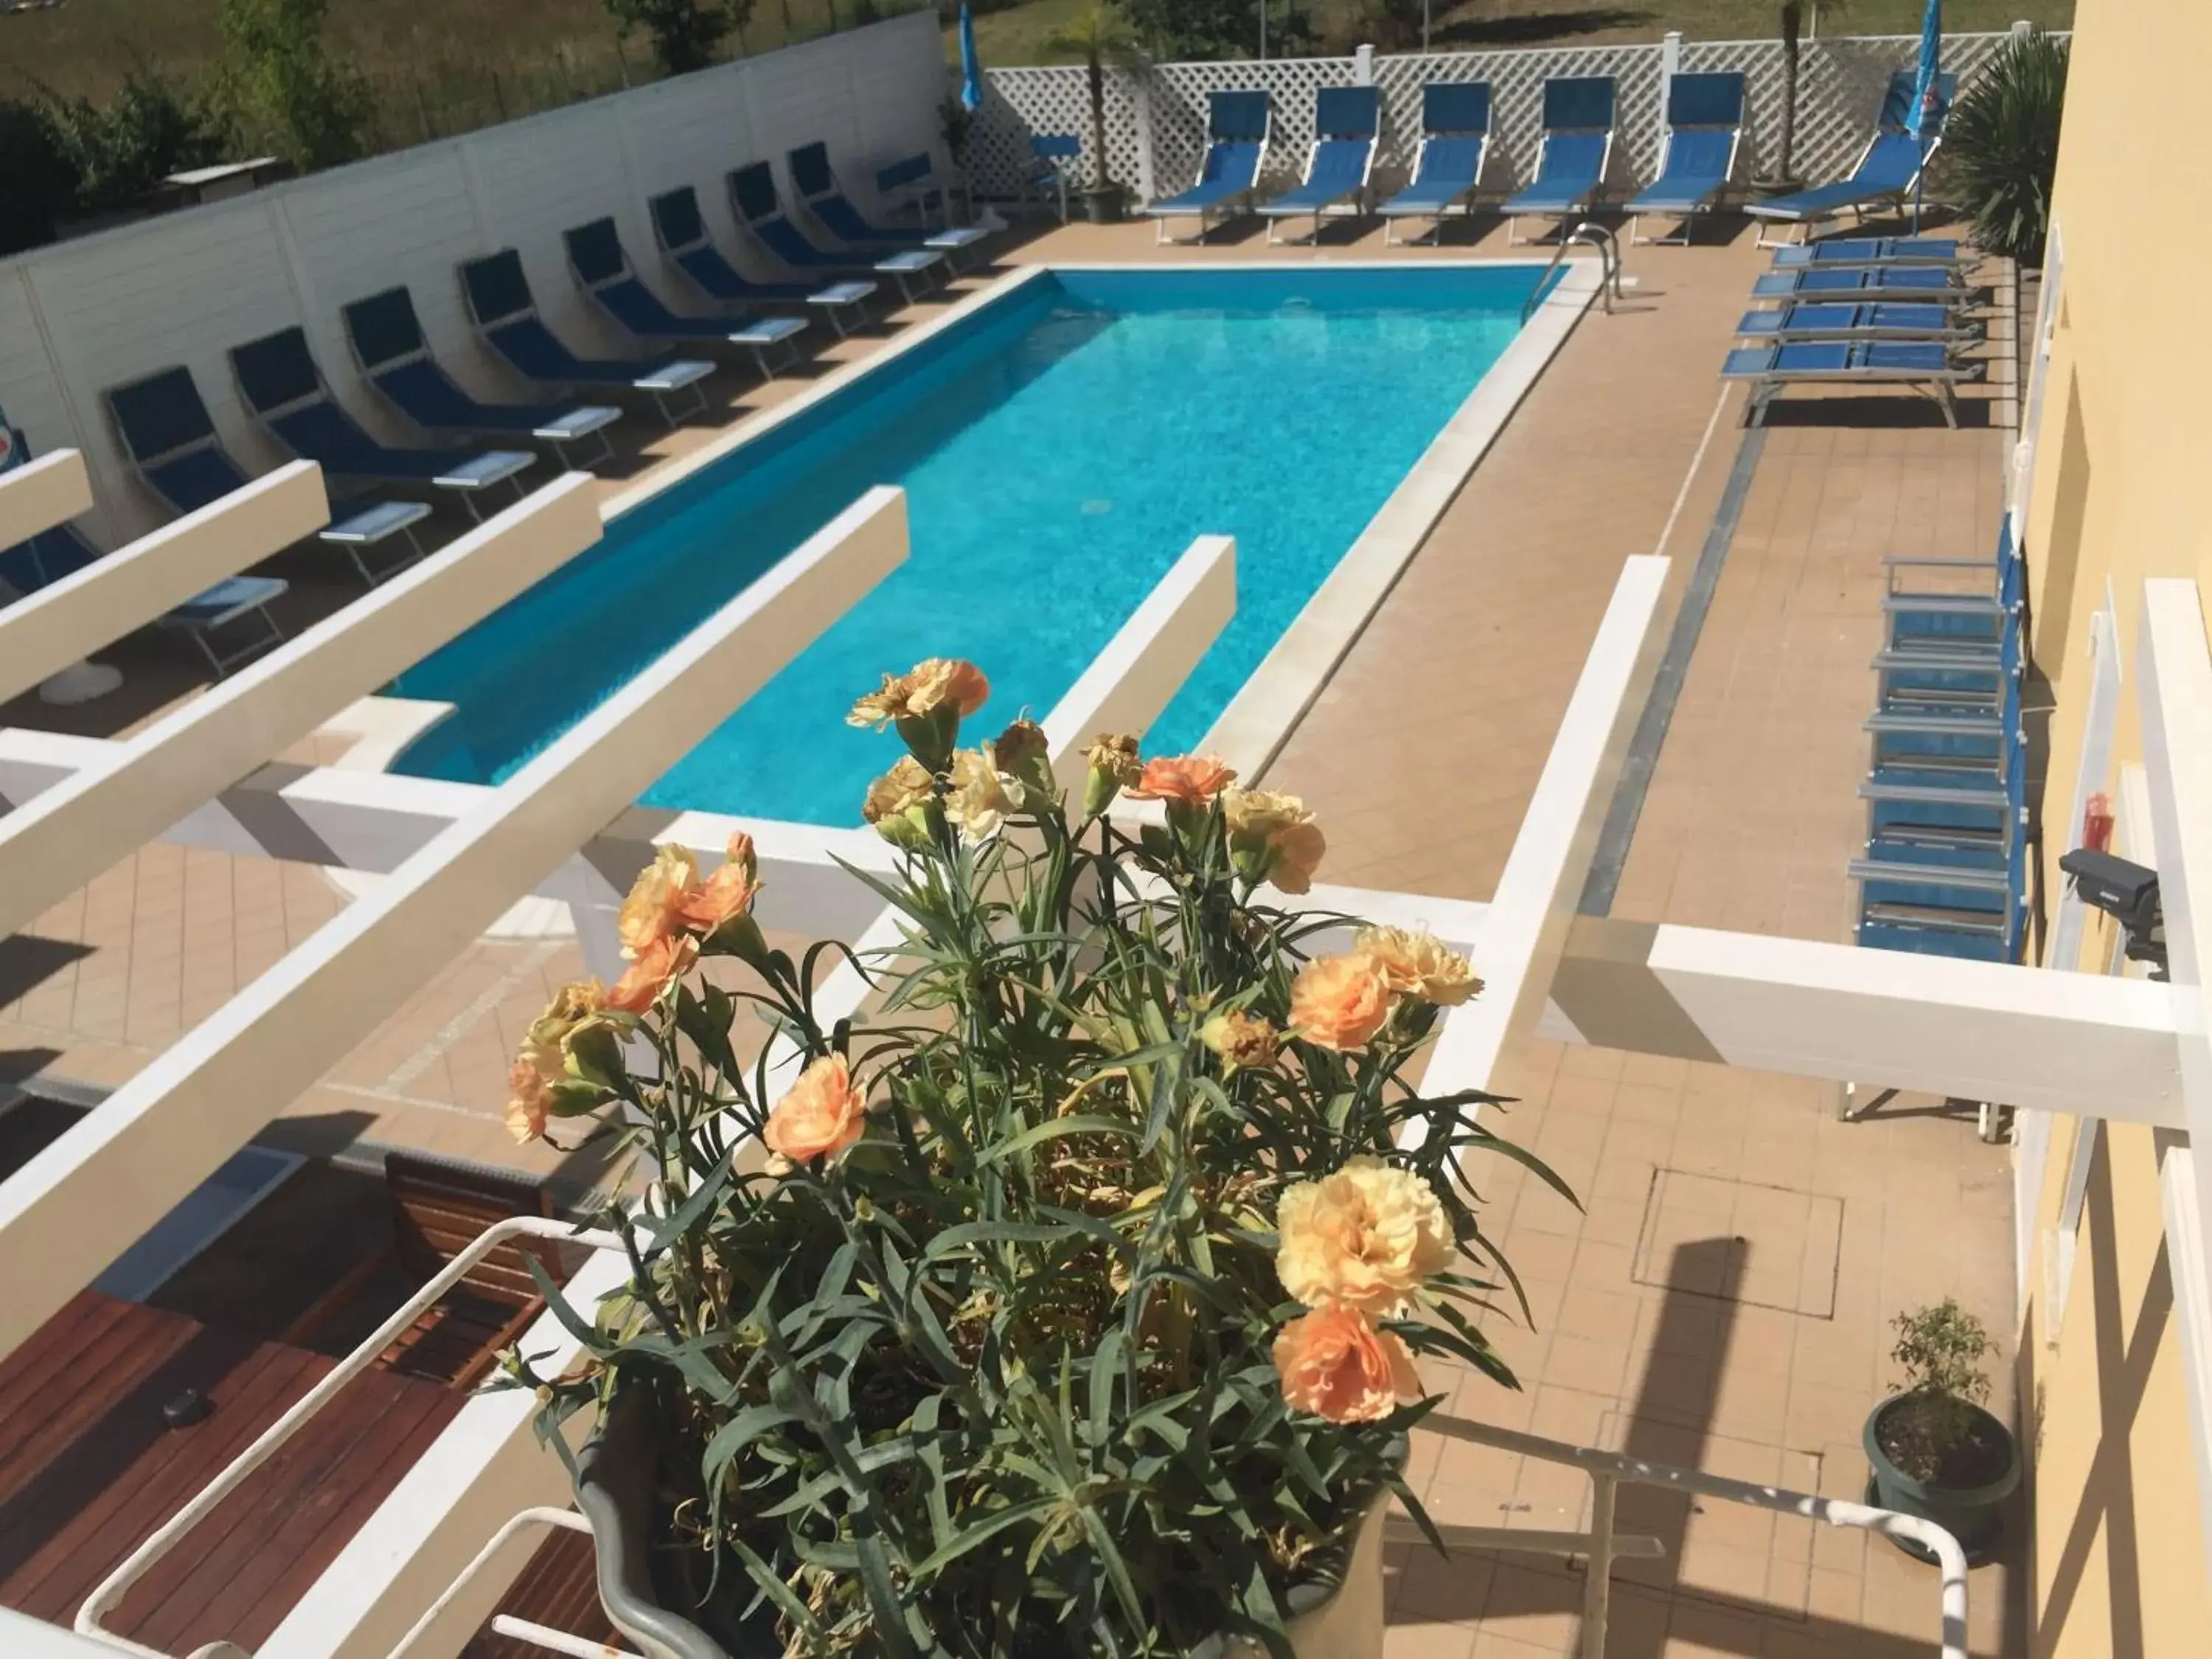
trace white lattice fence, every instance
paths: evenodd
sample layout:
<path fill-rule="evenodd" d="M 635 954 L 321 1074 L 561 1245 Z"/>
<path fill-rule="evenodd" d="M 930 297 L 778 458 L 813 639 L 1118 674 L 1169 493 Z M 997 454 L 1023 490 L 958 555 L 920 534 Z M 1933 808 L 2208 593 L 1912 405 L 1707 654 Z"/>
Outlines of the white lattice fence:
<path fill-rule="evenodd" d="M 1492 87 L 1495 148 L 1516 180 L 1530 175 L 1539 140 L 1541 84 L 1553 76 L 1612 75 L 1618 85 L 1614 183 L 1649 180 L 1658 163 L 1663 48 L 1650 44 L 1376 57 L 1374 78 L 1384 92 L 1385 130 L 1377 179 L 1392 186 L 1410 165 L 1419 133 L 1421 86 L 1431 81 L 1488 80 Z M 1355 59 L 1346 58 L 1165 64 L 1142 70 L 1115 70 L 1108 75 L 1108 151 L 1115 178 L 1150 195 L 1170 193 L 1192 181 L 1202 154 L 1207 92 L 1265 86 L 1273 98 L 1275 126 L 1269 171 L 1278 184 L 1297 174 L 1311 137 L 1316 90 L 1355 81 Z M 1832 38 L 1806 42 L 1802 49 L 1795 171 L 1814 182 L 1844 175 L 1872 131 L 1889 74 L 1914 62 L 1917 36 Z M 1032 132 L 1076 132 L 1091 147 L 1085 74 L 1079 66 L 989 70 L 990 94 L 976 126 L 970 161 L 978 188 L 987 194 L 1011 195 L 1028 160 Z M 1680 67 L 1686 72 L 1740 70 L 1747 75 L 1751 117 L 1746 173 L 1771 171 L 1778 162 L 1784 60 L 1778 40 L 1684 42 Z M 1943 64 L 1965 86 L 1986 65 L 2005 35 L 1947 36 Z"/>

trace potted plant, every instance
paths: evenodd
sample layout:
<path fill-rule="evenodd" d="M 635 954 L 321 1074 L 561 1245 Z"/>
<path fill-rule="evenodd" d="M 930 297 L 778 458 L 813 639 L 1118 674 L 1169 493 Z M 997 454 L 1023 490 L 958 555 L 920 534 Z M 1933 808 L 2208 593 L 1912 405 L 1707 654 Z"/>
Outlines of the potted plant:
<path fill-rule="evenodd" d="M 633 1242 L 627 1287 L 594 1310 L 554 1303 L 583 1352 L 559 1376 L 512 1352 L 507 1380 L 538 1390 L 549 1440 L 581 1411 L 599 1413 L 578 1475 L 610 1613 L 649 1651 L 708 1659 L 761 1654 L 1377 1659 L 1382 1638 L 1380 1511 L 1391 1497 L 1422 1516 L 1401 1474 L 1407 1433 L 1431 1407 L 1415 1358 L 1449 1355 L 1516 1386 L 1473 1319 L 1518 1285 L 1476 1213 L 1477 1155 L 1501 1154 L 1559 1180 L 1476 1120 L 1480 1091 L 1423 1092 L 1411 1070 L 1444 1009 L 1480 989 L 1467 961 L 1425 933 L 1365 927 L 1348 950 L 1319 951 L 1347 921 L 1280 908 L 1275 894 L 1305 892 L 1325 843 L 1306 809 L 1200 757 L 1143 757 L 1127 737 L 1097 738 L 1073 801 L 1055 781 L 1041 729 L 1025 720 L 964 746 L 961 726 L 989 691 L 970 664 L 932 659 L 860 700 L 854 722 L 896 727 L 907 752 L 868 789 L 863 816 L 894 849 L 895 877 L 855 872 L 904 917 L 906 942 L 868 970 L 882 1000 L 864 1024 L 823 1019 L 812 988 L 844 946 L 772 950 L 751 917 L 758 868 L 742 836 L 711 874 L 669 848 L 640 878 L 620 915 L 629 966 L 617 985 L 567 987 L 523 1043 L 513 1073 L 516 1133 L 621 1137 L 653 1171 L 641 1200 L 600 1218 Z M 1121 798 L 1160 803 L 1158 819 L 1132 829 L 1109 814 Z M 761 1039 L 804 1064 L 780 1077 Z"/>
<path fill-rule="evenodd" d="M 1864 1425 L 1863 1442 L 1871 1468 L 1870 1501 L 1881 1507 L 1936 1522 L 1951 1532 L 1973 1559 L 1985 1552 L 1999 1533 L 1999 1506 L 2017 1484 L 2020 1471 L 2015 1443 L 2007 1426 L 1983 1407 L 1990 1385 L 1981 1360 L 1996 1349 L 1983 1324 L 1948 1297 L 1942 1304 L 1899 1315 L 1893 1322 L 1899 1336 L 1891 1355 L 1905 1373 L 1905 1388 L 1877 1406 Z M 1929 1559 L 1929 1553 L 1905 1540 L 1893 1540 L 1909 1553 Z"/>
<path fill-rule="evenodd" d="M 1139 56 L 1136 39 L 1115 0 L 1094 0 L 1069 27 L 1054 33 L 1046 43 L 1051 50 L 1080 54 L 1086 70 L 1090 112 L 1089 152 L 1091 162 L 1091 182 L 1083 194 L 1088 217 L 1092 223 L 1116 223 L 1122 216 L 1125 191 L 1111 176 L 1108 161 L 1105 106 L 1105 64 L 1136 61 Z"/>
<path fill-rule="evenodd" d="M 1961 96 L 1949 118 L 1945 147 L 1939 155 L 1945 195 L 1957 201 L 1973 222 L 1974 240 L 1984 247 L 2033 268 L 2042 264 L 2048 230 L 2069 61 L 2068 45 L 2039 29 L 2007 38 L 1989 68 Z"/>

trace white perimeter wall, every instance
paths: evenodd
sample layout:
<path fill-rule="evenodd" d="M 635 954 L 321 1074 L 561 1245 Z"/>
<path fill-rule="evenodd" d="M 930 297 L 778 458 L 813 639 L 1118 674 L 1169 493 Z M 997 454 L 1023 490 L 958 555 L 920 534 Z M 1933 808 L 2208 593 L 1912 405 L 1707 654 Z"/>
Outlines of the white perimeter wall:
<path fill-rule="evenodd" d="M 248 468 L 264 471 L 285 459 L 252 428 L 232 390 L 227 349 L 289 325 L 304 325 L 336 395 L 373 427 L 404 440 L 354 374 L 338 313 L 344 303 L 404 283 L 435 352 L 457 377 L 488 398 L 529 395 L 471 339 L 455 271 L 457 262 L 510 245 L 520 248 L 541 309 L 555 328 L 580 349 L 630 349 L 586 313 L 565 268 L 562 230 L 612 212 L 633 258 L 651 278 L 658 273 L 647 198 L 690 184 L 726 252 L 736 252 L 723 178 L 735 166 L 769 159 L 783 183 L 786 152 L 817 138 L 827 143 L 845 183 L 866 201 L 877 167 L 924 149 L 941 151 L 939 109 L 948 87 L 935 13 L 923 9 L 873 25 L 0 261 L 0 407 L 41 454 L 67 445 L 82 450 L 94 473 L 97 532 L 111 547 L 147 531 L 165 515 L 130 481 L 98 401 L 101 389 L 180 362 L 191 368 L 224 440 Z"/>

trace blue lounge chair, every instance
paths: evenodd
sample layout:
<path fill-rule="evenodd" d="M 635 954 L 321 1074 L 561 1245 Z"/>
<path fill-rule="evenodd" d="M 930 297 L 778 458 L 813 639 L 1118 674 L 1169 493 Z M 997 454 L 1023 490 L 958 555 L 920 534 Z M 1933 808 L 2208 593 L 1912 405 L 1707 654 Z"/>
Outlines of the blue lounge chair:
<path fill-rule="evenodd" d="M 1875 340 L 1934 341 L 1962 343 L 1983 338 L 1984 331 L 1945 305 L 1896 302 L 1851 303 L 1792 302 L 1777 310 L 1753 310 L 1741 315 L 1736 331 L 1741 338 L 1790 343 Z"/>
<path fill-rule="evenodd" d="M 1873 206 L 1899 206 L 1911 193 L 1926 162 L 1942 142 L 1941 123 L 1947 118 L 1956 88 L 1955 76 L 1939 76 L 1936 88 L 1940 107 L 1937 130 L 1923 139 L 1909 131 L 1915 76 L 1913 71 L 1901 70 L 1892 76 L 1873 135 L 1846 179 L 1747 204 L 1745 210 L 1759 222 L 1758 246 L 1767 246 L 1767 228 L 1773 224 L 1797 228 L 1802 240 L 1813 224 L 1850 210 L 1861 222 Z"/>
<path fill-rule="evenodd" d="M 965 188 L 957 181 L 939 179 L 933 158 L 926 151 L 896 161 L 878 170 L 875 181 L 877 198 L 893 213 L 912 210 L 926 224 L 933 215 L 950 225 L 953 196 Z"/>
<path fill-rule="evenodd" d="M 1070 175 L 1081 154 L 1081 141 L 1075 134 L 1039 133 L 1030 136 L 1031 155 L 1019 184 L 1019 200 L 1025 205 L 1033 194 L 1057 195 L 1059 220 L 1065 225 L 1069 218 L 1068 203 Z"/>
<path fill-rule="evenodd" d="M 228 353 L 243 405 L 279 447 L 299 458 L 313 461 L 331 477 L 370 484 L 427 484 L 452 492 L 466 505 L 472 518 L 480 520 L 479 492 L 500 483 L 512 483 L 517 500 L 526 492 L 519 477 L 536 460 L 532 452 L 393 447 L 373 439 L 331 396 L 301 329 L 293 326 L 232 349 Z"/>
<path fill-rule="evenodd" d="M 634 272 L 612 217 L 603 217 L 563 233 L 570 270 L 580 289 L 616 324 L 639 340 L 738 349 L 752 352 L 764 380 L 775 378 L 770 351 L 781 347 L 796 363 L 799 352 L 791 341 L 808 326 L 803 318 L 715 319 L 683 316 L 671 311 Z"/>
<path fill-rule="evenodd" d="M 1949 427 L 1958 424 L 1954 390 L 1958 384 L 1980 378 L 1982 364 L 1959 362 L 1944 344 L 1875 341 L 1850 343 L 1771 344 L 1737 348 L 1729 353 L 1723 370 L 1723 379 L 1747 383 L 1752 390 L 1744 423 L 1759 426 L 1773 398 L 1791 384 L 1871 385 L 1893 384 L 1926 392 L 1938 404 Z"/>
<path fill-rule="evenodd" d="M 726 177 L 730 202 L 737 220 L 779 261 L 790 270 L 850 281 L 889 276 L 896 279 L 908 302 L 929 284 L 931 272 L 945 260 L 941 252 L 919 248 L 887 252 L 882 250 L 833 253 L 819 249 L 785 214 L 768 162 L 756 162 L 732 171 Z"/>
<path fill-rule="evenodd" d="M 284 640 L 283 630 L 266 607 L 288 591 L 289 584 L 278 578 L 235 574 L 221 581 L 164 615 L 157 624 L 186 637 L 203 653 L 216 678 Z M 48 529 L 11 549 L 0 550 L 0 582 L 26 598 L 97 562 L 106 556 L 70 522 Z M 239 633 L 234 623 L 258 623 L 231 643 L 219 648 L 215 637 L 220 633 Z M 26 462 L 32 457 L 27 438 L 19 429 L 11 433 L 18 453 Z"/>
<path fill-rule="evenodd" d="M 584 465 L 614 457 L 606 429 L 620 419 L 620 410 L 608 407 L 483 404 L 457 385 L 431 356 L 407 289 L 403 285 L 346 305 L 341 310 L 351 354 L 364 380 L 396 411 L 424 432 L 434 435 L 532 440 L 550 447 L 564 468 L 580 465 L 571 448 L 589 440 L 596 448 Z"/>
<path fill-rule="evenodd" d="M 1148 204 L 1142 211 L 1155 221 L 1158 241 L 1169 241 L 1167 222 L 1176 217 L 1199 220 L 1198 240 L 1202 242 L 1214 222 L 1224 222 L 1250 203 L 1264 167 L 1272 121 L 1271 98 L 1264 89 L 1210 92 L 1206 147 L 1197 180 L 1188 190 Z"/>
<path fill-rule="evenodd" d="M 465 303 L 477 332 L 489 348 L 527 381 L 569 390 L 588 386 L 613 391 L 635 391 L 650 395 L 662 418 L 672 428 L 683 414 L 704 413 L 708 402 L 698 383 L 712 373 L 713 364 L 695 360 L 578 358 L 540 319 L 518 252 L 510 250 L 464 263 L 459 267 Z M 684 410 L 672 409 L 670 400 L 679 394 L 689 394 Z"/>
<path fill-rule="evenodd" d="M 866 301 L 878 290 L 874 282 L 850 282 L 832 283 L 757 282 L 737 270 L 709 240 L 695 191 L 687 186 L 653 198 L 648 202 L 657 241 L 664 255 L 703 295 L 728 307 L 772 310 L 817 309 L 841 337 L 849 331 L 848 322 L 866 318 Z"/>
<path fill-rule="evenodd" d="M 1907 268 L 1923 266 L 1958 267 L 1968 263 L 1972 256 L 1964 244 L 1954 238 L 1885 237 L 1838 238 L 1812 243 L 1788 245 L 1774 251 L 1773 269 Z"/>
<path fill-rule="evenodd" d="M 1966 283 L 1960 271 L 1948 267 L 1905 266 L 1895 268 L 1810 268 L 1766 271 L 1755 279 L 1750 297 L 1761 301 L 1917 302 L 1963 307 L 1977 298 L 1980 289 Z"/>
<path fill-rule="evenodd" d="M 988 234 L 980 227 L 900 229 L 878 226 L 862 216 L 836 178 L 825 143 L 817 142 L 787 152 L 787 167 L 802 208 L 834 239 L 858 249 L 892 253 L 922 249 L 941 252 L 951 264 Z M 931 164 L 926 155 L 892 170 L 895 182 L 910 184 L 914 161 L 920 163 L 921 177 L 928 177 Z"/>
<path fill-rule="evenodd" d="M 1310 149 L 1304 179 L 1297 186 L 1261 204 L 1256 210 L 1266 221 L 1268 242 L 1276 242 L 1275 227 L 1279 220 L 1310 215 L 1315 222 L 1312 240 L 1317 243 L 1323 216 L 1347 209 L 1354 216 L 1364 211 L 1381 124 L 1382 108 L 1380 90 L 1371 86 L 1322 88 L 1316 94 L 1316 137 Z"/>
<path fill-rule="evenodd" d="M 1515 241 L 1515 224 L 1522 217 L 1552 218 L 1564 229 L 1566 220 L 1590 210 L 1601 194 L 1613 144 L 1616 99 L 1615 82 L 1611 76 L 1551 77 L 1543 84 L 1543 126 L 1535 177 L 1529 184 L 1507 198 L 1501 208 L 1508 221 L 1509 242 Z"/>
<path fill-rule="evenodd" d="M 1674 75 L 1668 82 L 1663 147 L 1659 176 L 1629 203 L 1631 244 L 1639 241 L 1640 216 L 1654 213 L 1678 219 L 1680 230 L 1674 240 L 1687 244 L 1695 216 L 1713 209 L 1734 177 L 1745 121 L 1745 76 L 1740 72 Z"/>
<path fill-rule="evenodd" d="M 106 390 L 100 394 L 121 448 L 139 483 L 173 511 L 183 515 L 209 506 L 249 484 L 251 477 L 223 447 L 189 369 L 180 364 Z M 349 516 L 319 532 L 319 540 L 343 548 L 364 582 L 372 586 L 424 556 L 416 528 L 431 510 L 422 502 L 386 501 Z M 397 556 L 372 564 L 369 552 L 397 538 Z"/>
<path fill-rule="evenodd" d="M 1423 133 L 1412 179 L 1406 188 L 1377 208 L 1383 219 L 1386 245 L 1391 244 L 1397 219 L 1428 217 L 1432 222 L 1431 238 L 1440 238 L 1443 219 L 1455 210 L 1469 216 L 1488 161 L 1492 129 L 1492 94 L 1488 81 L 1429 83 L 1423 88 Z"/>

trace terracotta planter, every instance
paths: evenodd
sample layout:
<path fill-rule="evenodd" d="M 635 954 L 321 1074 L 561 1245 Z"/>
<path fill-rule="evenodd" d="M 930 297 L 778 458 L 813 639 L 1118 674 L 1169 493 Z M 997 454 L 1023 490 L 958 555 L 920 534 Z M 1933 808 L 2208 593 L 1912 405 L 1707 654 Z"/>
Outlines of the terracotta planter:
<path fill-rule="evenodd" d="M 576 1503 L 595 1534 L 599 1597 L 611 1621 L 650 1659 L 780 1659 L 781 1645 L 764 1634 L 759 1642 L 727 1644 L 663 1605 L 651 1572 L 648 1543 L 658 1448 L 655 1421 L 647 1394 L 633 1390 L 620 1400 L 579 1456 Z M 1295 1617 L 1289 1632 L 1298 1659 L 1381 1659 L 1384 1638 L 1383 1535 L 1388 1493 L 1370 1504 L 1340 1579 L 1299 1587 L 1291 1594 Z M 1266 1659 L 1265 1649 L 1248 1642 L 1215 1639 L 1200 1646 L 1190 1659 Z"/>
<path fill-rule="evenodd" d="M 1951 1487 L 1916 1480 L 1898 1468 L 1884 1450 L 1877 1431 L 1886 1415 L 1910 1397 L 1899 1394 L 1884 1401 L 1869 1414 L 1863 1431 L 1863 1443 L 1871 1468 L 1868 1500 L 1880 1507 L 1931 1521 L 1948 1530 L 1960 1542 L 1971 1561 L 1979 1559 L 1996 1540 L 2000 1530 L 2000 1505 L 2019 1483 L 2020 1466 L 2016 1445 L 2005 1425 L 1977 1406 L 1965 1407 L 1984 1432 L 2002 1442 L 2008 1457 L 2002 1475 L 1972 1488 Z M 1921 1559 L 1933 1559 L 1932 1553 L 1905 1540 L 1892 1540 L 1900 1548 Z"/>

